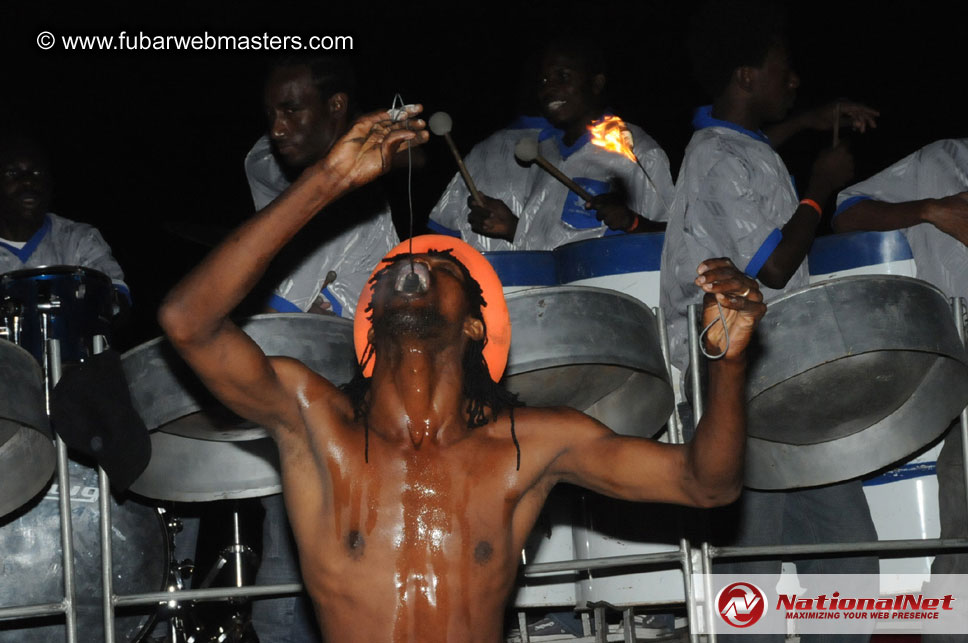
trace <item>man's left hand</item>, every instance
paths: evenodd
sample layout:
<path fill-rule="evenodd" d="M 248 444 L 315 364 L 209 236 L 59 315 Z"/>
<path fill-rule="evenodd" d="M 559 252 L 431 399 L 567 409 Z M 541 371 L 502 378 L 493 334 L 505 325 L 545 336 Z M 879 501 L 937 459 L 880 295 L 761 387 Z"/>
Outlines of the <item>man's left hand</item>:
<path fill-rule="evenodd" d="M 423 120 L 412 118 L 422 111 L 422 105 L 406 106 L 406 118 L 394 121 L 386 110 L 371 113 L 358 119 L 344 136 L 337 141 L 321 163 L 321 170 L 331 178 L 335 178 L 344 190 L 350 190 L 368 183 L 386 172 L 390 168 L 393 155 L 409 146 L 418 145 L 428 141 L 429 135 L 425 130 L 426 125 Z"/>
<path fill-rule="evenodd" d="M 706 335 L 707 350 L 713 355 L 726 351 L 722 359 L 729 360 L 741 358 L 752 337 L 753 331 L 767 309 L 757 282 L 739 271 L 728 258 L 707 259 L 697 268 L 698 276 L 694 282 L 705 292 L 703 307 L 703 327 L 709 326 L 719 315 L 718 302 L 722 308 L 723 321 L 712 325 Z M 727 331 L 729 339 L 727 347 L 726 336 Z"/>

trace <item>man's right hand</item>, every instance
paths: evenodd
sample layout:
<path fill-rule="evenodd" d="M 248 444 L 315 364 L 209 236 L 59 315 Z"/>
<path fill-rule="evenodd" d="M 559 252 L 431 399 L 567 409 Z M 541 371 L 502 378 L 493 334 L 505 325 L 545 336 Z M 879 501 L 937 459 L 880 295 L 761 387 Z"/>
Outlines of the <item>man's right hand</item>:
<path fill-rule="evenodd" d="M 963 244 L 968 246 L 968 192 L 962 192 L 943 198 L 932 200 L 928 206 L 925 220 Z"/>
<path fill-rule="evenodd" d="M 821 203 L 825 202 L 834 191 L 848 183 L 854 177 L 854 159 L 846 144 L 842 142 L 835 147 L 823 149 L 818 155 L 813 165 L 809 187 L 807 195 Z"/>
<path fill-rule="evenodd" d="M 702 327 L 711 327 L 706 335 L 707 349 L 713 354 L 725 353 L 722 359 L 729 360 L 741 358 L 752 337 L 753 331 L 767 309 L 757 282 L 744 274 L 727 258 L 706 259 L 697 269 L 699 275 L 694 282 L 704 291 Z M 722 308 L 723 319 L 721 323 L 713 323 L 720 314 L 717 302 Z M 728 347 L 726 335 L 728 331 Z"/>
<path fill-rule="evenodd" d="M 421 105 L 406 106 L 407 118 L 394 122 L 386 110 L 371 113 L 359 118 L 344 136 L 337 141 L 319 165 L 319 170 L 327 176 L 329 181 L 336 181 L 342 191 L 348 191 L 368 183 L 389 170 L 393 156 L 407 145 L 418 145 L 427 141 L 430 135 L 425 131 L 426 123 L 421 119 L 413 119 L 423 109 Z"/>
<path fill-rule="evenodd" d="M 481 194 L 481 198 L 484 203 L 483 207 L 478 204 L 472 194 L 468 199 L 468 205 L 471 211 L 468 216 L 468 221 L 475 233 L 494 238 L 504 239 L 513 244 L 518 223 L 518 218 L 503 201 Z"/>

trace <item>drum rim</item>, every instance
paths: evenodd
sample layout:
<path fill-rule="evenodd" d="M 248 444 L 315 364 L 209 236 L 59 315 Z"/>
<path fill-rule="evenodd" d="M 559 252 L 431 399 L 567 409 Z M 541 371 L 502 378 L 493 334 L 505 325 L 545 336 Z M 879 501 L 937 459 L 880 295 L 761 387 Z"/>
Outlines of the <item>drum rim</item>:
<path fill-rule="evenodd" d="M 264 313 L 233 320 L 244 333 L 247 325 L 256 321 L 291 318 L 308 320 L 313 319 L 311 323 L 324 322 L 328 324 L 335 323 L 348 326 L 351 330 L 354 321 L 333 315 L 323 315 L 312 313 L 301 312 L 299 313 Z M 168 340 L 164 334 L 144 342 L 124 352 L 121 357 L 122 361 L 135 354 Z"/>
<path fill-rule="evenodd" d="M 58 275 L 83 275 L 107 281 L 113 283 L 112 279 L 105 273 L 96 269 L 83 266 L 77 266 L 66 264 L 54 264 L 34 267 L 0 273 L 0 279 L 16 278 L 27 277 L 25 278 Z"/>
<path fill-rule="evenodd" d="M 626 293 L 608 288 L 568 283 L 548 286 L 537 286 L 525 288 L 504 295 L 509 304 L 513 299 L 523 299 L 527 296 L 532 296 L 543 293 L 547 294 L 551 291 L 560 292 L 576 291 L 577 292 L 590 292 L 612 296 L 627 300 L 635 304 L 648 311 L 651 317 L 655 320 L 656 316 L 652 308 L 640 300 Z"/>
<path fill-rule="evenodd" d="M 601 245 L 604 243 L 611 245 L 623 245 L 627 243 L 633 245 L 649 242 L 653 244 L 657 236 L 665 236 L 665 231 L 656 231 L 654 232 L 635 234 L 616 234 L 605 236 L 586 239 L 580 239 L 563 244 L 550 251 L 556 253 L 564 249 L 572 250 L 587 245 Z"/>
<path fill-rule="evenodd" d="M 807 284 L 802 287 L 786 293 L 779 297 L 766 301 L 768 308 L 782 303 L 802 293 L 812 290 L 817 290 L 836 285 L 854 282 L 892 281 L 897 282 L 908 282 L 912 285 L 917 285 L 935 292 L 947 301 L 949 297 L 935 285 L 920 279 L 903 275 L 872 274 L 870 275 L 853 275 L 824 279 L 813 283 Z"/>

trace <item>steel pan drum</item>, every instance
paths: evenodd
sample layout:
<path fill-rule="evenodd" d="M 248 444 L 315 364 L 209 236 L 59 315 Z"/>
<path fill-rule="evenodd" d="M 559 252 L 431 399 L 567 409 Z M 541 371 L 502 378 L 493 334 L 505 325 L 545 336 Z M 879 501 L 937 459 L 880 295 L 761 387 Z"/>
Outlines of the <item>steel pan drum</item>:
<path fill-rule="evenodd" d="M 27 351 L 8 341 L 0 340 L 0 477 L 0 516 L 7 514 L 25 503 L 41 491 L 51 477 L 55 468 L 56 456 L 45 408 L 44 384 L 41 369 L 37 361 Z"/>
<path fill-rule="evenodd" d="M 777 489 L 822 485 L 856 477 L 896 462 L 938 437 L 968 402 L 968 357 L 959 339 L 946 296 L 929 284 L 905 276 L 844 277 L 814 284 L 772 301 L 751 346 L 747 393 L 749 402 L 747 469 L 746 485 L 754 488 Z"/>
<path fill-rule="evenodd" d="M 664 233 L 609 236 L 570 243 L 554 249 L 558 273 L 561 283 L 605 288 L 632 296 L 651 308 L 659 305 L 661 252 Z M 580 519 L 573 529 L 575 556 L 579 559 L 652 553 L 677 549 L 679 542 L 669 527 L 677 524 L 669 507 L 619 501 L 583 490 L 579 499 Z M 650 572 L 648 567 L 622 568 L 584 572 L 575 582 L 577 608 L 583 608 L 604 603 L 617 607 L 647 603 L 675 603 L 683 600 L 683 578 L 678 568 Z"/>
<path fill-rule="evenodd" d="M 58 602 L 63 596 L 63 563 L 59 516 L 58 489 L 55 483 L 42 498 L 0 526 L 0 555 L 3 561 L 3 579 L 0 583 L 0 607 Z M 167 583 L 170 564 L 170 542 L 164 522 L 156 509 L 136 502 L 129 498 L 118 503 L 112 498 L 112 535 L 114 591 L 120 595 L 163 590 Z M 97 472 L 71 460 L 69 470 L 75 570 L 78 642 L 95 643 L 104 641 L 102 605 L 99 493 Z M 45 643 L 65 640 L 63 618 L 48 618 L 52 624 L 28 629 L 24 622 L 0 622 L 0 643 Z M 151 624 L 151 608 L 146 612 L 134 613 L 119 611 L 115 624 L 116 641 L 127 642 L 139 640 Z"/>
<path fill-rule="evenodd" d="M 232 414 L 214 399 L 166 340 L 160 337 L 134 349 L 121 358 L 135 408 L 152 432 L 152 458 L 146 470 L 130 489 L 150 498 L 191 502 L 258 497 L 281 492 L 277 449 L 264 430 Z M 354 371 L 355 357 L 350 321 L 327 315 L 272 314 L 254 316 L 243 323 L 242 328 L 270 356 L 284 355 L 296 358 L 334 383 L 340 384 L 350 380 Z"/>
<path fill-rule="evenodd" d="M 648 308 L 634 298 L 609 290 L 577 286 L 559 286 L 518 291 L 507 296 L 512 328 L 512 341 L 505 379 L 508 387 L 530 406 L 569 406 L 588 413 L 620 434 L 652 436 L 666 423 L 673 407 L 673 395 L 661 353 L 655 317 Z"/>
<path fill-rule="evenodd" d="M 14 316 L 18 317 L 18 333 L 14 340 L 42 362 L 45 350 L 42 317 L 43 310 L 49 307 L 47 337 L 60 339 L 61 358 L 63 362 L 78 362 L 93 354 L 92 340 L 95 335 L 111 336 L 111 320 L 115 314 L 112 282 L 108 276 L 96 270 L 77 266 L 50 266 L 9 272 L 0 276 L 0 300 L 3 304 L 2 317 L 8 327 L 14 326 Z"/>

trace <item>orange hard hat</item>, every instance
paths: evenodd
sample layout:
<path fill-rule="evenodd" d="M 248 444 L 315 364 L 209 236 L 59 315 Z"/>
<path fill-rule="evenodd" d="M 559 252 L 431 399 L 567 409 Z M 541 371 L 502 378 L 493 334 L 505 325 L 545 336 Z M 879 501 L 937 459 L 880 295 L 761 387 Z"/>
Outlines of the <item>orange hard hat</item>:
<path fill-rule="evenodd" d="M 496 382 L 500 381 L 507 363 L 511 336 L 510 319 L 500 280 L 495 270 L 483 255 L 465 242 L 457 238 L 444 235 L 422 235 L 401 243 L 389 252 L 372 272 L 370 280 L 388 264 L 393 257 L 407 253 L 422 254 L 431 251 L 448 251 L 467 268 L 470 274 L 481 287 L 485 303 L 482 312 L 487 334 L 483 353 L 492 379 Z M 354 323 L 354 340 L 357 357 L 362 365 L 365 355 L 371 322 L 366 312 L 372 297 L 372 285 L 369 280 L 358 301 Z M 364 368 L 364 376 L 371 377 L 374 365 L 371 359 Z"/>

